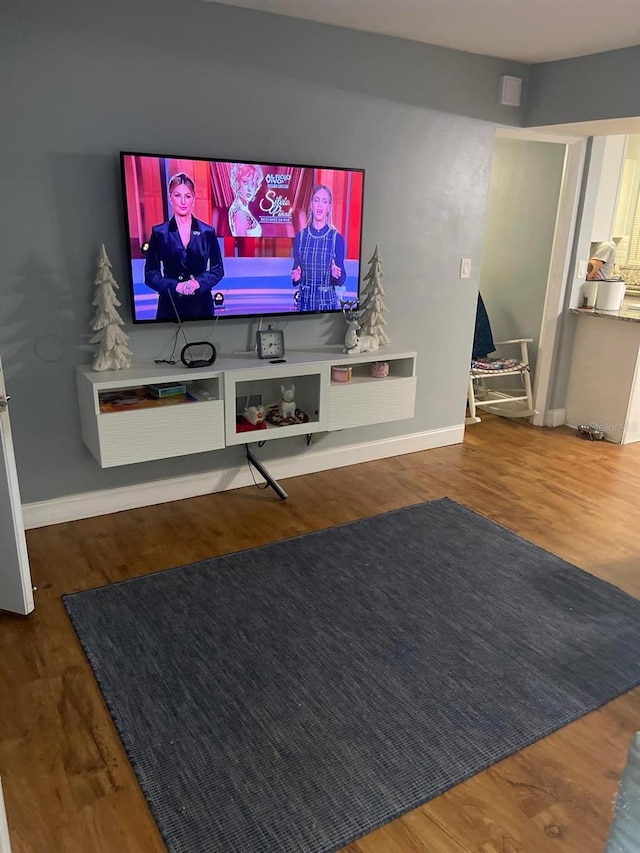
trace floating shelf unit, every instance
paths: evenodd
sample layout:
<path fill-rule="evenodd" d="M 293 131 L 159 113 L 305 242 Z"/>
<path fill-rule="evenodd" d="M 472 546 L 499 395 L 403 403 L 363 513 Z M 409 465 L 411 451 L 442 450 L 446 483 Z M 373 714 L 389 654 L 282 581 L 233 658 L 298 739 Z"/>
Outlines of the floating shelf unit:
<path fill-rule="evenodd" d="M 220 357 L 212 367 L 193 369 L 150 364 L 120 371 L 95 372 L 88 367 L 77 367 L 77 380 L 83 440 L 103 468 L 220 449 L 231 446 L 412 418 L 414 413 L 416 390 L 416 353 L 387 348 L 350 357 L 336 347 L 323 350 L 287 352 L 284 365 L 258 359 L 254 353 Z M 308 416 L 308 422 L 277 426 L 269 424 L 267 429 L 244 432 L 238 430 L 237 417 L 247 405 L 258 401 L 266 407 L 281 400 L 281 385 L 295 384 L 296 407 Z M 147 399 L 145 388 L 153 383 L 179 383 L 185 386 L 185 395 L 179 399 L 154 401 Z M 345 364 L 352 367 L 352 379 L 345 383 L 331 381 L 331 366 Z M 384 378 L 372 378 L 371 365 L 378 361 L 389 362 L 389 375 Z"/>

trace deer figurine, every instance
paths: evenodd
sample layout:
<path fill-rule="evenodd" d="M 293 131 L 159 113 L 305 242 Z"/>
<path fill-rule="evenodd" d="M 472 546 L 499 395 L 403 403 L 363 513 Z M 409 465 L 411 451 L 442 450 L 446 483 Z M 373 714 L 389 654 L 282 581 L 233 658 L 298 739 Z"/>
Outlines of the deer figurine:
<path fill-rule="evenodd" d="M 361 328 L 359 321 L 359 312 L 355 310 L 358 302 L 349 300 L 341 300 L 342 309 L 347 319 L 347 330 L 345 335 L 344 352 L 351 354 L 363 353 L 379 349 L 379 343 L 375 337 L 370 335 L 358 335 Z"/>
<path fill-rule="evenodd" d="M 344 347 L 344 351 L 348 353 L 357 350 L 359 340 L 357 332 L 361 329 L 358 318 L 358 312 L 356 311 L 357 301 L 349 301 L 341 300 L 342 309 L 347 321 L 347 330 L 345 336 Z"/>

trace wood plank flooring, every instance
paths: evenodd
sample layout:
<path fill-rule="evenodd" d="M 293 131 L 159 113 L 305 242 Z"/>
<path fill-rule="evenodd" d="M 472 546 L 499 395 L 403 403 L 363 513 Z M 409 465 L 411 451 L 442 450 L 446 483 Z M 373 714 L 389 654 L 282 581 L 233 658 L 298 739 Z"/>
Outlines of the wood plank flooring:
<path fill-rule="evenodd" d="M 625 447 L 581 440 L 564 428 L 549 430 L 489 416 L 480 424 L 468 428 L 463 444 L 286 480 L 289 501 L 280 502 L 271 490 L 244 489 L 29 531 L 28 538 L 37 611 L 28 618 L 0 615 L 0 768 L 14 853 L 160 853 L 165 849 L 118 738 L 91 671 L 63 609 L 61 595 L 281 539 L 445 495 L 467 505 L 569 561 L 640 598 L 640 444 Z M 640 687 L 344 849 L 350 853 L 602 853 L 617 785 L 632 735 L 640 726 Z"/>

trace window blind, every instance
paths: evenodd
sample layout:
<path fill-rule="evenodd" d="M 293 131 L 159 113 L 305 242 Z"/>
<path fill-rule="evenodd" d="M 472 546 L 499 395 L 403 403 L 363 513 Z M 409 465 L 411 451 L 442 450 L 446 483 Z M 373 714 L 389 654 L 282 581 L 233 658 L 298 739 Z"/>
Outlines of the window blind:
<path fill-rule="evenodd" d="M 640 268 L 640 191 L 636 202 L 636 206 L 631 228 L 631 232 L 628 257 L 626 266 L 632 268 Z"/>

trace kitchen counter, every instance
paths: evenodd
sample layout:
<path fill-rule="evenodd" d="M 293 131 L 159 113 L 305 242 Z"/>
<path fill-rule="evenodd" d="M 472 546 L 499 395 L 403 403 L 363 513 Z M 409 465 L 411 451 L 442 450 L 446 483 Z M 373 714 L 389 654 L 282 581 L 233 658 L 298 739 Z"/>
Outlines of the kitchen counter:
<path fill-rule="evenodd" d="M 594 308 L 590 309 L 578 308 L 569 309 L 569 313 L 576 315 L 606 317 L 610 319 L 620 320 L 635 323 L 640 323 L 640 297 L 631 297 L 627 296 L 623 301 L 622 308 L 618 311 L 608 311 Z"/>
<path fill-rule="evenodd" d="M 616 324 L 596 322 L 590 319 L 577 319 L 566 399 L 566 423 L 571 426 L 589 425 L 601 430 L 609 441 L 622 444 L 640 441 L 640 298 L 627 296 L 620 311 L 607 311 L 592 309 L 570 309 L 570 313 L 586 318 L 601 317 L 625 322 Z"/>

